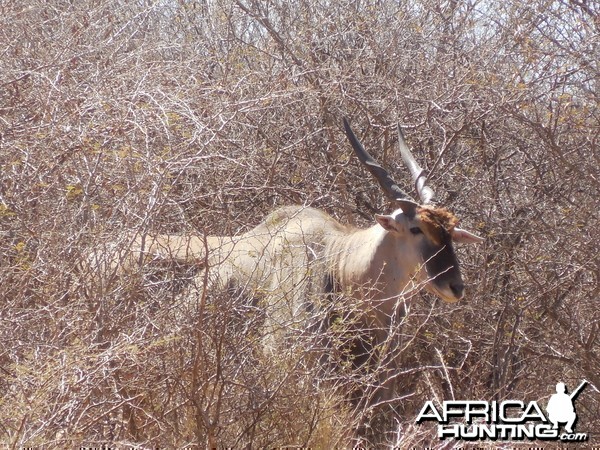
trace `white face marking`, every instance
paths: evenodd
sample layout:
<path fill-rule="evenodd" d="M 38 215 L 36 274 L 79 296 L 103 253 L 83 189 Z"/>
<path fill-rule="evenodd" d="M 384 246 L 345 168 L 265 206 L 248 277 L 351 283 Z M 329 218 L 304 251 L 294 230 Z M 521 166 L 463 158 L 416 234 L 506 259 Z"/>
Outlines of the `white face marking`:
<path fill-rule="evenodd" d="M 400 209 L 395 211 L 389 216 L 383 216 L 390 218 L 386 223 L 380 220 L 380 224 L 396 237 L 395 253 L 386 255 L 389 261 L 393 260 L 398 267 L 399 273 L 395 280 L 402 280 L 402 283 L 415 283 L 424 285 L 429 292 L 441 298 L 447 302 L 455 302 L 461 299 L 463 295 L 463 283 L 458 266 L 458 262 L 451 243 L 435 243 L 427 233 L 426 225 L 422 223 L 418 217 L 411 218 Z M 399 288 L 404 290 L 404 285 Z"/>

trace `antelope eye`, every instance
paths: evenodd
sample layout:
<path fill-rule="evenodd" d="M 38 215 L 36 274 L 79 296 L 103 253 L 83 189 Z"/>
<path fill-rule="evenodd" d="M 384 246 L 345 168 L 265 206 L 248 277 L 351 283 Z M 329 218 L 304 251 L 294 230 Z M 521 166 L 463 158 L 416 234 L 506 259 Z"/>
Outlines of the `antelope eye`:
<path fill-rule="evenodd" d="M 418 227 L 412 227 L 411 229 L 410 227 L 410 232 L 414 235 L 422 234 L 423 233 L 421 229 Z"/>

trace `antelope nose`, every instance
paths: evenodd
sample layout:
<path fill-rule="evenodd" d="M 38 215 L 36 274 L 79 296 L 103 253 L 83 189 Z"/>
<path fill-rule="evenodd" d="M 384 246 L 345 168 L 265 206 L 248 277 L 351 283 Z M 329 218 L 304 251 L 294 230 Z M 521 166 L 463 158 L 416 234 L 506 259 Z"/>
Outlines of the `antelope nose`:
<path fill-rule="evenodd" d="M 462 298 L 464 290 L 464 284 L 461 282 L 450 283 L 450 288 L 453 293 L 455 297 L 459 299 Z"/>

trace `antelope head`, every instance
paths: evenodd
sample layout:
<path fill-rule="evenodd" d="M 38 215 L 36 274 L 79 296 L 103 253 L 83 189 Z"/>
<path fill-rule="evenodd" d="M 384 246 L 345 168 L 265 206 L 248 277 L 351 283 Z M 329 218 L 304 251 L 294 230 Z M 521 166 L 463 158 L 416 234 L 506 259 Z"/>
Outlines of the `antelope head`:
<path fill-rule="evenodd" d="M 453 243 L 480 243 L 483 239 L 457 226 L 458 220 L 453 213 L 444 208 L 433 205 L 434 191 L 426 185 L 425 171 L 417 163 L 405 141 L 401 128 L 398 125 L 398 140 L 401 157 L 411 173 L 420 202 L 416 202 L 395 183 L 388 173 L 363 147 L 344 118 L 345 132 L 357 156 L 379 183 L 386 196 L 399 207 L 391 215 L 375 215 L 376 220 L 397 244 L 400 254 L 395 256 L 394 261 L 399 261 L 410 269 L 411 275 L 418 283 L 425 283 L 426 290 L 448 302 L 455 302 L 461 299 L 464 293 L 464 285 Z"/>

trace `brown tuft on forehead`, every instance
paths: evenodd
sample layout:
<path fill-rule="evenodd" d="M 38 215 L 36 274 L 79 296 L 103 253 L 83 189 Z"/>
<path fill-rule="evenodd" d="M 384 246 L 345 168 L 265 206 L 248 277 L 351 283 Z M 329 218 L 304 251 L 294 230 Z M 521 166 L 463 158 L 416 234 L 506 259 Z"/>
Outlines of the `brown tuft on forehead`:
<path fill-rule="evenodd" d="M 440 245 L 445 241 L 444 236 L 447 236 L 454 228 L 458 222 L 458 218 L 451 212 L 444 208 L 439 208 L 428 206 L 418 206 L 416 215 L 422 224 L 422 230 L 426 236 L 438 245 Z"/>

